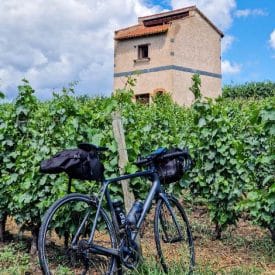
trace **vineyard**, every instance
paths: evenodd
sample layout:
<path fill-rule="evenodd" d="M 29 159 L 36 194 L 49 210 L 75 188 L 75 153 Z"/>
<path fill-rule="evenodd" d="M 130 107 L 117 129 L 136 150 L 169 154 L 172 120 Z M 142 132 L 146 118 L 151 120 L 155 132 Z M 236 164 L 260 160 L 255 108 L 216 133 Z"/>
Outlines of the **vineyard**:
<path fill-rule="evenodd" d="M 228 236 L 228 229 L 244 219 L 263 228 L 264 237 L 270 248 L 275 241 L 275 156 L 274 152 L 275 130 L 275 84 L 271 82 L 263 83 L 249 83 L 239 87 L 227 86 L 224 90 L 224 96 L 215 100 L 198 98 L 191 107 L 181 107 L 174 103 L 168 95 L 157 95 L 150 106 L 132 103 L 132 86 L 117 92 L 114 96 L 106 98 L 102 97 L 90 98 L 86 96 L 75 97 L 73 85 L 54 94 L 52 100 L 41 102 L 35 96 L 35 92 L 28 81 L 24 80 L 18 88 L 18 95 L 14 102 L 0 104 L 0 240 L 8 242 L 10 233 L 5 228 L 7 221 L 12 220 L 21 232 L 30 232 L 32 239 L 32 253 L 35 249 L 37 236 L 43 214 L 54 201 L 67 193 L 68 178 L 64 175 L 47 175 L 39 173 L 40 162 L 65 148 L 74 148 L 79 142 L 88 142 L 110 148 L 103 156 L 106 177 L 114 177 L 118 175 L 118 158 L 117 149 L 112 130 L 112 112 L 119 110 L 122 115 L 129 161 L 125 172 L 134 172 L 138 168 L 132 164 L 140 154 L 145 155 L 159 147 L 189 147 L 192 156 L 196 161 L 196 166 L 178 183 L 167 187 L 186 203 L 187 207 L 199 208 L 208 212 L 204 219 L 210 220 L 211 236 L 214 242 Z M 82 182 L 75 180 L 72 186 L 72 191 L 89 194 L 98 192 L 99 185 L 94 182 Z M 134 180 L 131 185 L 136 197 L 143 198 L 148 188 L 145 182 Z M 114 198 L 122 198 L 121 186 L 115 185 L 110 187 Z M 271 267 L 275 257 L 274 246 L 270 257 Z"/>

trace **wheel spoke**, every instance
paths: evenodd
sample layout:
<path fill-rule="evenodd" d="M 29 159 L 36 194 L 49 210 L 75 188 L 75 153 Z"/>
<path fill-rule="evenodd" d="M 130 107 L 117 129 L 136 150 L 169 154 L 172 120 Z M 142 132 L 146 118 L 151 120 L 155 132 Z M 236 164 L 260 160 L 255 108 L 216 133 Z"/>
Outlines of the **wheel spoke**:
<path fill-rule="evenodd" d="M 39 254 L 41 264 L 46 274 L 109 274 L 115 267 L 115 258 L 111 255 L 99 255 L 92 253 L 88 242 L 94 221 L 96 210 L 95 206 L 87 196 L 74 194 L 76 195 L 68 195 L 69 199 L 64 198 L 56 203 L 47 213 L 43 222 L 39 238 Z M 115 237 L 112 226 L 105 212 L 102 210 L 100 212 L 94 236 L 93 243 L 106 248 L 115 248 Z"/>

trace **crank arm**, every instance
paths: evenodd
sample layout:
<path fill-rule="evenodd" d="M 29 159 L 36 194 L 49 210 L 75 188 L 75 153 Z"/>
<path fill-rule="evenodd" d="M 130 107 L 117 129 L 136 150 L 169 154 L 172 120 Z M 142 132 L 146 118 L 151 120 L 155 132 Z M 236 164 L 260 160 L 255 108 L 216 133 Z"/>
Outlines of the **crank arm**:
<path fill-rule="evenodd" d="M 173 238 L 166 238 L 163 236 L 162 238 L 164 243 L 174 243 L 182 241 L 184 238 L 181 236 Z"/>

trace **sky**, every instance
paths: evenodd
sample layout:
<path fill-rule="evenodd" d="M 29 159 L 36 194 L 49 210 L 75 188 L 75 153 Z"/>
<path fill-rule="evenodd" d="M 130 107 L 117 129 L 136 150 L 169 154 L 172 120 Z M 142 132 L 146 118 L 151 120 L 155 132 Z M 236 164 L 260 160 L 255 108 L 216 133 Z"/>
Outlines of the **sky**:
<path fill-rule="evenodd" d="M 111 95 L 113 83 L 113 34 L 115 30 L 137 23 L 137 17 L 193 5 L 197 6 L 225 35 L 222 41 L 222 76 L 223 84 L 237 84 L 252 81 L 275 80 L 275 0 L 269 0 L 114 0 L 4 0 L 0 0 L 0 91 L 4 92 L 8 100 L 14 99 L 17 94 L 17 87 L 21 82 L 22 77 L 28 79 L 35 90 L 38 97 L 42 99 L 47 99 L 51 97 L 52 91 L 57 91 L 73 82 L 77 82 L 76 91 L 77 95 Z"/>

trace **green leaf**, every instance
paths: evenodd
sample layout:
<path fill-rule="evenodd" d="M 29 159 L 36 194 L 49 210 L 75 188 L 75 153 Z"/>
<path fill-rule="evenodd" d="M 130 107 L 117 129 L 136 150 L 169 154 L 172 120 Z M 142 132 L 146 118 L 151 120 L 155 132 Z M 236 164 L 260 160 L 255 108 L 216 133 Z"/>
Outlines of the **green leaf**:
<path fill-rule="evenodd" d="M 206 162 L 205 166 L 203 167 L 205 167 L 205 171 L 209 171 L 209 170 L 213 169 L 214 165 L 214 163 L 212 162 Z"/>
<path fill-rule="evenodd" d="M 260 197 L 260 193 L 256 191 L 252 191 L 254 192 L 249 192 L 247 196 L 249 200 L 250 200 L 254 201 L 259 199 Z"/>
<path fill-rule="evenodd" d="M 263 181 L 263 183 L 264 185 L 270 181 L 271 180 L 273 180 L 274 183 L 274 175 L 269 175 L 265 177 Z"/>
<path fill-rule="evenodd" d="M 198 124 L 199 127 L 202 127 L 206 125 L 206 121 L 205 118 L 200 118 Z"/>

